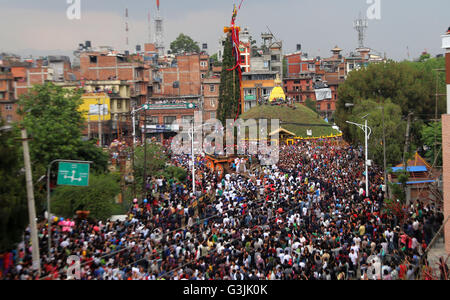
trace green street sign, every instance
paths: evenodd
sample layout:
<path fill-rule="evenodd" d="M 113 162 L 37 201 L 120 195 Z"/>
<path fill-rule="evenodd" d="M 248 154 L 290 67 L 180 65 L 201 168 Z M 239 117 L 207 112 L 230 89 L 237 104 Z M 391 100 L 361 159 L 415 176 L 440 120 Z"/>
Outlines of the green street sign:
<path fill-rule="evenodd" d="M 60 162 L 59 165 L 57 181 L 57 185 L 81 186 L 89 186 L 89 172 L 90 166 L 89 164 L 75 163 Z"/>

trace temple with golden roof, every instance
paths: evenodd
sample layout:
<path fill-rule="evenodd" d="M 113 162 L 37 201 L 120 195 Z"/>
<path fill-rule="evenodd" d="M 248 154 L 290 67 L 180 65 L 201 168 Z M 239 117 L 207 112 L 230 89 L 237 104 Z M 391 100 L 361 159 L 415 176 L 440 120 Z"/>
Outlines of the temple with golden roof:
<path fill-rule="evenodd" d="M 286 100 L 286 96 L 284 91 L 281 85 L 282 83 L 282 82 L 278 74 L 274 82 L 275 83 L 269 98 L 270 103 L 271 102 L 278 101 L 282 99 L 284 101 Z"/>

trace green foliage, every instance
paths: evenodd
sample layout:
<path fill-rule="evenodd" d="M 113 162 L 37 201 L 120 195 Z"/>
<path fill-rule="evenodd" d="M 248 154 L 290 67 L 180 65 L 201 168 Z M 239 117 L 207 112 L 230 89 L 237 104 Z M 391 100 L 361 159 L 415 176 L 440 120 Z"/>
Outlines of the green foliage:
<path fill-rule="evenodd" d="M 179 182 L 183 182 L 186 180 L 187 176 L 187 172 L 185 169 L 178 167 L 174 166 L 170 166 L 165 170 L 165 174 L 166 179 L 174 179 L 178 181 Z"/>
<path fill-rule="evenodd" d="M 210 56 L 210 57 L 213 63 L 217 63 L 218 61 L 218 54 L 216 53 Z"/>
<path fill-rule="evenodd" d="M 94 161 L 93 168 L 100 172 L 106 170 L 108 158 L 106 154 L 89 142 L 82 141 L 82 131 L 84 124 L 84 120 L 82 114 L 78 109 L 82 101 L 81 96 L 82 91 L 79 90 L 73 91 L 56 86 L 50 82 L 46 84 L 34 86 L 31 92 L 21 97 L 19 113 L 24 116 L 23 125 L 27 128 L 28 134 L 32 139 L 30 142 L 30 154 L 35 170 L 40 169 L 38 174 L 44 174 L 47 167 L 50 162 L 56 159 L 81 160 L 90 160 Z"/>
<path fill-rule="evenodd" d="M 418 60 L 420 62 L 424 62 L 430 59 L 431 57 L 432 56 L 428 53 L 423 53 Z"/>
<path fill-rule="evenodd" d="M 350 116 L 349 121 L 360 124 L 364 124 L 363 116 L 369 114 L 367 118 L 368 122 L 368 126 L 372 128 L 372 133 L 369 140 L 369 157 L 375 161 L 378 165 L 383 166 L 384 161 L 383 148 L 383 113 L 382 108 L 383 104 L 378 104 L 372 100 L 358 101 L 353 110 L 353 114 Z M 396 165 L 402 161 L 405 139 L 406 125 L 406 121 L 402 120 L 401 113 L 401 109 L 398 105 L 391 103 L 389 98 L 384 105 L 384 123 L 386 138 L 386 155 L 387 165 Z M 352 142 L 364 145 L 365 141 L 365 132 L 353 124 L 349 129 L 350 138 Z"/>
<path fill-rule="evenodd" d="M 227 119 L 235 119 L 237 115 L 240 110 L 239 104 L 241 95 L 240 94 L 240 82 L 238 70 L 227 71 L 235 67 L 235 59 L 233 55 L 232 46 L 232 42 L 229 34 L 225 42 L 223 60 L 223 67 L 221 77 L 221 82 L 219 92 L 219 104 L 217 112 L 217 119 L 221 121 L 225 125 Z"/>
<path fill-rule="evenodd" d="M 409 113 L 413 112 L 410 134 L 410 147 L 408 151 L 416 149 L 420 146 L 422 138 L 421 132 L 423 124 L 422 119 L 428 119 L 435 114 L 437 108 L 438 115 L 445 111 L 445 101 L 439 101 L 436 108 L 436 86 L 439 93 L 445 93 L 445 74 L 436 73 L 435 69 L 445 69 L 445 60 L 441 58 L 424 59 L 417 62 L 404 61 L 399 63 L 391 61 L 386 63 L 372 64 L 367 67 L 350 73 L 346 81 L 340 86 L 338 91 L 340 99 L 337 103 L 336 122 L 343 132 L 345 138 L 352 143 L 364 141 L 353 126 L 345 122 L 349 120 L 354 120 L 358 118 L 357 112 L 367 114 L 376 115 L 376 120 L 369 116 L 369 125 L 375 130 L 375 141 L 371 141 L 372 147 L 374 146 L 373 142 L 379 142 L 379 134 L 382 124 L 379 120 L 379 114 L 376 107 L 386 103 L 386 129 L 389 136 L 386 144 L 389 163 L 399 163 L 405 142 L 405 137 L 404 121 Z M 375 156 L 375 161 L 380 163 L 380 147 L 371 149 L 371 151 Z M 345 103 L 355 104 L 354 108 L 347 108 Z M 370 100 L 368 104 L 362 107 L 357 107 Z M 388 102 L 395 105 L 390 109 Z M 361 119 L 356 123 L 361 123 Z M 397 127 L 393 127 L 396 123 Z"/>
<path fill-rule="evenodd" d="M 146 164 L 144 163 L 145 159 L 144 146 L 136 147 L 135 150 L 135 176 L 136 184 L 138 189 L 142 189 L 143 184 L 144 180 L 144 169 L 145 165 L 147 166 L 146 171 L 146 175 L 149 177 L 158 176 L 162 175 L 162 171 L 165 169 L 168 158 L 163 149 L 159 144 L 153 143 L 147 143 L 147 151 Z"/>
<path fill-rule="evenodd" d="M 421 140 L 424 146 L 425 146 L 429 149 L 425 153 L 425 157 L 432 165 L 436 161 L 436 166 L 442 166 L 443 162 L 442 157 L 442 122 L 433 122 L 428 124 L 424 124 L 421 129 Z M 437 160 L 435 159 L 437 155 Z"/>
<path fill-rule="evenodd" d="M 283 57 L 283 72 L 284 76 L 287 76 L 288 72 L 288 61 L 286 57 Z"/>
<path fill-rule="evenodd" d="M 389 183 L 389 187 L 391 192 L 394 197 L 393 201 L 394 200 L 398 200 L 401 204 L 405 204 L 406 202 L 406 196 L 407 182 L 409 181 L 409 177 L 408 172 L 404 171 L 402 172 L 396 173 L 398 184 L 394 183 Z"/>
<path fill-rule="evenodd" d="M 317 113 L 317 108 L 314 101 L 310 98 L 307 98 L 305 102 L 305 104 L 308 108 Z"/>
<path fill-rule="evenodd" d="M 200 51 L 200 47 L 199 47 L 197 42 L 196 42 L 190 37 L 182 33 L 170 44 L 170 48 L 172 52 L 172 54 L 193 53 L 199 53 Z"/>
<path fill-rule="evenodd" d="M 360 70 L 352 71 L 345 82 L 339 88 L 338 92 L 340 100 L 337 102 L 336 121 L 343 132 L 345 137 L 352 139 L 349 133 L 350 127 L 344 122 L 350 119 L 351 110 L 345 107 L 345 103 L 357 103 L 358 100 L 364 100 L 371 99 L 377 103 L 384 103 L 388 99 L 401 108 L 403 117 L 407 116 L 409 112 L 414 112 L 415 116 L 420 118 L 424 116 L 434 115 L 435 111 L 435 97 L 433 96 L 436 92 L 436 77 L 435 72 L 430 69 L 442 64 L 442 60 L 438 59 L 430 59 L 425 62 L 403 62 L 399 63 L 391 61 L 386 63 L 372 64 L 367 67 Z M 444 112 L 445 106 L 444 101 L 440 101 L 438 105 L 438 113 Z M 413 128 L 413 139 L 417 137 L 417 129 Z M 443 80 L 439 77 L 439 81 Z"/>
<path fill-rule="evenodd" d="M 0 223 L 0 253 L 12 250 L 20 240 L 28 223 L 27 196 L 25 186 L 25 175 L 20 171 L 22 167 L 21 156 L 19 141 L 15 140 L 17 136 L 14 131 L 8 132 L 0 131 Z M 0 128 L 4 125 L 0 118 Z"/>
<path fill-rule="evenodd" d="M 109 174 L 105 175 L 91 175 L 89 185 L 88 187 L 82 187 L 60 186 L 55 189 L 52 198 L 52 213 L 67 218 L 72 218 L 78 210 L 86 211 L 90 211 L 90 217 L 100 220 L 105 220 L 111 217 L 116 210 L 116 205 L 114 200 L 120 192 L 120 178 L 113 174 Z"/>
<path fill-rule="evenodd" d="M 270 105 L 255 106 L 240 116 L 244 120 L 253 119 L 257 120 L 262 119 L 272 120 L 270 119 L 280 119 L 280 127 L 281 127 L 296 134 L 299 137 L 307 137 L 307 130 L 311 129 L 314 137 L 325 136 L 332 134 L 338 134 L 337 130 L 332 129 L 331 125 L 327 123 L 318 116 L 319 115 L 302 104 L 295 104 L 295 110 L 286 106 Z M 270 121 L 268 121 L 268 131 L 271 131 L 270 126 Z M 307 125 L 298 125 L 300 124 L 309 124 Z"/>

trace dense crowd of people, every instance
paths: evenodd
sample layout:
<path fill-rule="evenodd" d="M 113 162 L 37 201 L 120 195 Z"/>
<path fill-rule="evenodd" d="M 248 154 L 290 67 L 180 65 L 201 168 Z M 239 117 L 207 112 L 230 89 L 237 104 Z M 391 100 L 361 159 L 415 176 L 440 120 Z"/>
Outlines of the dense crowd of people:
<path fill-rule="evenodd" d="M 51 255 L 41 250 L 42 271 L 40 277 L 31 268 L 31 249 L 29 233 L 25 233 L 24 241 L 17 249 L 3 258 L 3 279 L 65 279 L 69 278 L 67 258 L 74 255 L 81 258 L 80 279 L 85 280 L 342 280 L 356 279 L 381 280 L 415 279 L 421 271 L 421 258 L 443 221 L 443 216 L 432 204 L 418 203 L 404 208 L 407 215 L 406 222 L 383 209 L 384 186 L 382 169 L 371 167 L 369 195 L 366 196 L 363 149 L 330 142 L 303 141 L 295 145 L 281 146 L 278 165 L 254 167 L 259 157 L 251 157 L 252 164 L 247 163 L 246 172 L 230 172 L 221 178 L 207 167 L 207 159 L 201 155 L 196 157 L 196 191 L 194 195 L 190 175 L 185 182 L 149 177 L 147 198 L 135 202 L 130 210 L 126 220 L 101 222 L 77 221 L 73 228 L 64 231 L 58 226 L 53 226 Z M 189 170 L 190 155 L 173 155 L 167 148 L 172 164 Z M 47 229 L 44 225 L 39 232 L 41 249 L 47 249 Z M 235 170 L 240 171 L 236 164 L 246 164 L 239 158 L 234 165 Z"/>

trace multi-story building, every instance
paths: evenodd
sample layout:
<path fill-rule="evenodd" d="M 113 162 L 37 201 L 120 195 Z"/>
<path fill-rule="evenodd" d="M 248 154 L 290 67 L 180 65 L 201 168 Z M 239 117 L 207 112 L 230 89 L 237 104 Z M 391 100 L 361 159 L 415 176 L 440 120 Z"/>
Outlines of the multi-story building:
<path fill-rule="evenodd" d="M 258 102 L 262 102 L 268 100 L 273 88 L 275 87 L 275 81 L 277 77 L 278 72 L 274 71 L 259 71 L 261 72 L 251 71 L 253 72 L 243 73 L 242 80 L 242 85 L 244 96 L 244 103 L 243 112 L 247 111 L 258 104 Z"/>
<path fill-rule="evenodd" d="M 322 58 L 318 57 L 311 59 L 305 54 L 300 51 L 285 56 L 287 67 L 287 72 L 284 78 L 284 87 L 288 98 L 303 103 L 308 99 L 316 102 L 316 109 L 323 117 L 330 118 L 336 109 L 336 103 L 338 100 L 338 86 L 344 82 L 351 71 L 357 70 L 370 64 L 385 61 L 380 56 L 371 53 L 371 49 L 365 48 L 357 49 L 346 58 L 341 54 L 342 50 L 337 46 L 331 50 L 333 56 L 326 58 Z"/>
<path fill-rule="evenodd" d="M 154 90 L 149 102 L 151 108 L 147 113 L 147 127 L 144 127 L 144 122 L 141 122 L 141 126 L 145 131 L 147 137 L 154 137 L 159 141 L 163 141 L 174 136 L 177 128 L 170 125 L 175 121 L 189 121 L 194 119 L 195 112 L 204 111 L 204 117 L 208 117 L 215 116 L 215 110 L 218 109 L 210 105 L 213 98 L 218 99 L 219 83 L 217 80 L 207 79 L 210 70 L 209 61 L 209 55 L 202 53 L 188 53 L 175 56 L 169 63 L 167 67 L 163 66 L 158 69 L 156 78 L 160 78 L 160 89 Z M 204 94 L 208 95 L 208 103 L 205 105 Z M 215 86 L 212 92 L 211 85 Z M 141 114 L 141 121 L 144 115 Z M 205 85 L 205 80 L 209 82 Z"/>
<path fill-rule="evenodd" d="M 39 61 L 27 60 L 23 61 L 18 58 L 9 59 L 8 57 L 3 57 L 0 67 L 0 109 L 2 113 L 2 117 L 8 122 L 15 122 L 20 120 L 20 116 L 17 114 L 18 106 L 18 101 L 21 96 L 29 92 L 33 85 L 40 84 L 53 80 L 53 70 L 47 66 L 43 66 Z"/>
<path fill-rule="evenodd" d="M 131 115 L 130 112 L 132 108 L 131 92 L 131 88 L 127 81 L 123 80 L 88 80 L 86 81 L 56 82 L 55 84 L 62 87 L 71 89 L 82 88 L 84 92 L 83 97 L 85 104 L 84 108 L 86 108 L 87 102 L 97 99 L 95 103 L 108 106 L 108 112 L 109 118 L 99 120 L 93 115 L 86 114 L 86 125 L 83 133 L 87 138 L 99 137 L 99 130 L 97 125 L 93 126 L 90 123 L 95 121 L 95 123 L 101 122 L 102 139 L 106 145 L 118 137 L 128 136 L 132 131 Z"/>
<path fill-rule="evenodd" d="M 205 120 L 214 119 L 218 116 L 216 114 L 218 107 L 219 94 L 220 84 L 220 77 L 215 77 L 213 78 L 207 78 L 203 80 L 203 94 L 204 98 L 203 103 L 203 119 Z"/>
<path fill-rule="evenodd" d="M 206 54 L 185 54 L 183 55 L 177 55 L 169 68 L 162 68 L 158 71 L 161 77 L 161 88 L 160 92 L 154 92 L 154 95 L 158 97 L 163 96 L 172 96 L 170 97 L 186 95 L 192 96 L 195 95 L 201 95 L 202 80 L 206 78 L 209 71 L 209 56 Z"/>
<path fill-rule="evenodd" d="M 146 103 L 148 99 L 148 92 L 151 73 L 149 72 L 150 68 L 149 66 L 138 60 L 132 60 L 132 57 L 121 54 L 114 51 L 88 51 L 80 54 L 80 76 L 82 81 L 112 81 L 117 80 L 126 81 L 130 86 L 130 91 L 132 102 L 132 106 Z"/>
<path fill-rule="evenodd" d="M 17 104 L 16 100 L 14 96 L 15 91 L 14 88 L 14 78 L 11 71 L 11 67 L 3 66 L 3 63 L 0 67 L 0 117 L 4 119 L 8 124 L 19 118 L 17 114 Z"/>

